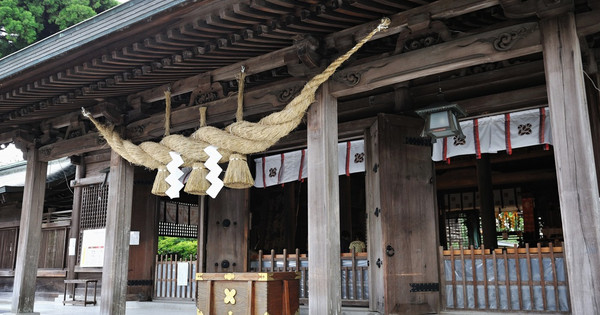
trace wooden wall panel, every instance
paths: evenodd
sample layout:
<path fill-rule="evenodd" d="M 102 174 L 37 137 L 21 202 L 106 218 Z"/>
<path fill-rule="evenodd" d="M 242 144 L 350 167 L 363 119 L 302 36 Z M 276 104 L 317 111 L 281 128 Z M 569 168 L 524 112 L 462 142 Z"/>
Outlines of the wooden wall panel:
<path fill-rule="evenodd" d="M 7 229 L 0 230 L 0 269 L 12 269 L 14 268 L 16 249 L 17 234 L 18 228 L 9 228 Z"/>
<path fill-rule="evenodd" d="M 249 189 L 228 189 L 224 188 L 215 199 L 210 198 L 208 202 L 208 216 L 206 246 L 206 272 L 247 272 L 248 228 L 249 204 Z M 227 268 L 223 268 L 222 263 L 226 260 L 230 263 Z"/>
<path fill-rule="evenodd" d="M 68 228 L 64 227 L 60 228 L 44 229 L 42 232 L 42 236 L 40 253 L 38 261 L 38 268 L 65 268 L 66 238 L 68 234 Z"/>

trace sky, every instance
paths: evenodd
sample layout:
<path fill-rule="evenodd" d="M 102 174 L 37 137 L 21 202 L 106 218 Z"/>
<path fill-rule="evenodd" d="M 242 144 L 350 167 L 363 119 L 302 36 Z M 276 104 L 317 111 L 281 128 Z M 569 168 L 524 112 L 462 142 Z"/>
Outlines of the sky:
<path fill-rule="evenodd" d="M 23 156 L 22 152 L 18 149 L 12 143 L 9 145 L 4 149 L 0 149 L 0 166 L 3 165 L 9 164 L 23 160 Z"/>

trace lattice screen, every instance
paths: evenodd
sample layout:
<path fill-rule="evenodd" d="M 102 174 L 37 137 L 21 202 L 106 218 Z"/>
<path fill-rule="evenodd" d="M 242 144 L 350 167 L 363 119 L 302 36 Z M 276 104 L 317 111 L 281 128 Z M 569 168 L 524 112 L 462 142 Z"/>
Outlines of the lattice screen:
<path fill-rule="evenodd" d="M 83 234 L 83 230 L 98 229 L 106 227 L 106 218 L 108 199 L 108 185 L 98 184 L 94 185 L 89 185 L 82 188 L 82 197 L 80 219 L 80 228 L 79 239 L 78 262 L 80 262 L 81 246 Z"/>
<path fill-rule="evenodd" d="M 198 205 L 193 204 L 168 201 L 162 200 L 157 214 L 159 219 L 158 234 L 160 236 L 169 236 L 180 237 L 197 238 L 198 213 L 199 213 Z"/>

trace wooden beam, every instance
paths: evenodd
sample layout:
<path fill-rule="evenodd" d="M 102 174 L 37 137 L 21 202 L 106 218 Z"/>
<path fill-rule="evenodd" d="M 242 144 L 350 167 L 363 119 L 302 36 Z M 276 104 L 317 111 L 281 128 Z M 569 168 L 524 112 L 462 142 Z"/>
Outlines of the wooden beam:
<path fill-rule="evenodd" d="M 340 314 L 341 310 L 340 240 L 339 195 L 337 133 L 337 100 L 330 95 L 329 87 L 326 82 L 317 92 L 316 103 L 312 104 L 308 111 L 307 118 L 308 164 L 308 222 L 309 280 L 309 314 Z"/>
<path fill-rule="evenodd" d="M 538 169 L 528 171 L 505 173 L 494 173 L 492 177 L 492 185 L 496 186 L 520 183 L 531 182 L 556 181 L 556 172 L 552 169 Z M 475 167 L 469 169 L 455 170 L 449 171 L 443 175 L 437 176 L 437 190 L 448 190 L 470 188 L 474 188 L 478 187 L 477 175 Z"/>
<path fill-rule="evenodd" d="M 509 91 L 468 99 L 455 101 L 468 113 L 468 116 L 472 117 L 478 115 L 491 114 L 505 111 L 509 111 L 521 109 L 525 107 L 540 106 L 547 104 L 547 93 L 545 84 L 540 86 L 537 86 Z"/>
<path fill-rule="evenodd" d="M 596 9 L 591 11 L 583 13 L 578 14 L 575 16 L 577 28 L 577 32 L 578 36 L 583 37 L 600 32 L 600 23 L 598 23 L 598 16 L 600 16 L 600 9 Z"/>
<path fill-rule="evenodd" d="M 61 141 L 40 147 L 40 160 L 45 161 L 50 161 L 67 156 L 78 155 L 88 152 L 101 149 L 107 147 L 107 145 L 98 132 L 90 132 L 88 134 L 78 137 Z"/>
<path fill-rule="evenodd" d="M 37 268 L 41 242 L 41 227 L 43 215 L 43 210 L 47 169 L 47 162 L 43 162 L 39 160 L 39 152 L 32 145 L 27 152 L 27 164 L 19 233 L 17 250 L 16 267 L 14 279 L 11 309 L 11 313 L 22 314 L 40 314 L 38 313 L 33 313 L 34 308 Z"/>
<path fill-rule="evenodd" d="M 409 24 L 409 19 L 414 16 L 421 15 L 428 15 L 432 20 L 437 19 L 447 19 L 494 6 L 499 4 L 500 0 L 441 0 L 425 5 L 419 6 L 413 9 L 401 12 L 390 17 L 391 22 L 387 30 L 379 33 L 375 34 L 371 40 L 374 40 L 399 33 L 407 28 Z M 356 43 L 380 23 L 378 20 L 365 24 L 349 28 L 325 37 L 325 42 L 330 43 L 329 46 L 335 46 L 335 42 L 346 37 L 351 37 Z"/>
<path fill-rule="evenodd" d="M 101 315 L 125 315 L 129 252 L 129 242 L 132 210 L 134 167 L 112 150 L 110 166 L 110 181 L 108 197 L 104 259 L 102 273 L 102 280 L 100 310 Z"/>
<path fill-rule="evenodd" d="M 541 51 L 540 34 L 537 23 L 531 22 L 506 27 L 474 35 L 464 37 L 448 42 L 414 51 L 379 59 L 359 65 L 349 67 L 339 72 L 339 77 L 343 78 L 350 76 L 359 78 L 359 82 L 345 82 L 341 80 L 332 80 L 332 95 L 340 97 L 359 93 L 425 76 L 432 75 L 484 63 L 499 61 L 535 53 Z M 515 34 L 513 40 L 505 45 L 498 42 L 510 34 Z"/>
<path fill-rule="evenodd" d="M 338 139 L 342 140 L 363 137 L 364 133 L 364 130 L 371 126 L 376 119 L 375 116 L 338 124 Z M 269 153 L 275 152 L 283 150 L 288 151 L 297 148 L 305 148 L 307 145 L 307 134 L 306 129 L 292 132 L 278 142 L 269 149 Z"/>
<path fill-rule="evenodd" d="M 558 17 L 542 20 L 540 24 L 543 37 L 543 46 L 549 102 L 551 113 L 552 132 L 562 221 L 572 314 L 600 314 L 600 290 L 597 286 L 600 282 L 600 198 L 594 159 L 588 109 L 586 99 L 580 47 L 573 14 L 566 14 Z"/>
<path fill-rule="evenodd" d="M 195 89 L 201 82 L 211 82 L 235 80 L 236 77 L 240 72 L 242 65 L 246 68 L 246 74 L 250 75 L 273 69 L 280 67 L 285 66 L 289 59 L 295 57 L 297 58 L 296 53 L 298 49 L 298 44 L 256 57 L 251 58 L 237 63 L 208 72 L 202 73 L 198 75 L 184 79 L 135 94 L 130 98 L 141 98 L 142 102 L 150 103 L 164 99 L 164 91 L 171 89 L 172 96 L 188 93 Z"/>

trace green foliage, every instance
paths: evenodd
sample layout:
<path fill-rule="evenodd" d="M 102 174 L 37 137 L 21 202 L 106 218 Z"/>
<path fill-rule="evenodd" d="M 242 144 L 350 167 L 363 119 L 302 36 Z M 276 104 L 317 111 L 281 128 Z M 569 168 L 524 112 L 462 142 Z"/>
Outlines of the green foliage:
<path fill-rule="evenodd" d="M 164 255 L 177 254 L 178 257 L 186 257 L 195 256 L 197 252 L 197 241 L 196 239 L 159 236 L 158 247 L 158 255 Z"/>
<path fill-rule="evenodd" d="M 118 4 L 117 0 L 0 0 L 0 57 L 5 56 L 26 46 L 91 17 L 112 7 Z"/>

